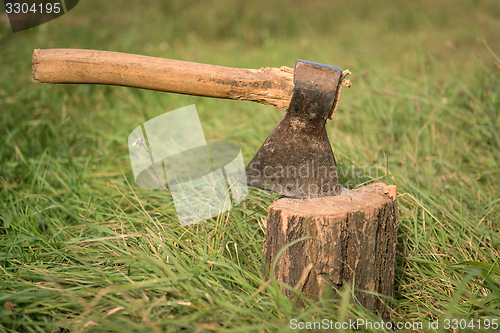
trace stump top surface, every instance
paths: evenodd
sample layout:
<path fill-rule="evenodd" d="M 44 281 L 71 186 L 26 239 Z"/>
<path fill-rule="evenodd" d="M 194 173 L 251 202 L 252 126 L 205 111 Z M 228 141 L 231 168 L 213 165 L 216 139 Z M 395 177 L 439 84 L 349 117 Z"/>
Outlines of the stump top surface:
<path fill-rule="evenodd" d="M 365 210 L 380 205 L 391 200 L 396 197 L 396 186 L 390 185 L 386 185 L 382 183 L 378 183 L 352 190 L 344 189 L 341 195 L 324 197 L 319 198 L 305 199 L 281 198 L 274 201 L 270 209 L 287 210 L 297 213 L 312 216 L 328 216 L 343 215 L 347 212 Z"/>

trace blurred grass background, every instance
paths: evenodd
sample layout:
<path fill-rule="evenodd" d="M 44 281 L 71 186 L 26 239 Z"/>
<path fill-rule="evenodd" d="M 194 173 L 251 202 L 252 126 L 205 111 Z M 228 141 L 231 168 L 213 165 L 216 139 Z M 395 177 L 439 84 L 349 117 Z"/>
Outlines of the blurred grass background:
<path fill-rule="evenodd" d="M 228 66 L 252 68 L 290 66 L 299 58 L 351 69 L 352 89 L 344 89 L 337 116 L 326 125 L 341 170 L 351 170 L 340 181 L 349 188 L 374 179 L 399 186 L 400 220 L 393 321 L 433 321 L 448 318 L 475 320 L 475 326 L 460 331 L 479 332 L 477 320 L 500 318 L 500 194 L 500 120 L 498 116 L 500 95 L 500 3 L 496 1 L 316 1 L 155 1 L 82 1 L 71 11 L 57 20 L 13 35 L 7 22 L 0 22 L 0 332 L 133 331 L 237 332 L 288 331 L 290 319 L 343 321 L 353 317 L 381 321 L 358 305 L 347 290 L 340 301 L 322 300 L 302 310 L 283 296 L 275 282 L 266 283 L 259 272 L 267 209 L 275 196 L 254 189 L 243 203 L 216 218 L 183 229 L 177 222 L 173 204 L 165 192 L 141 190 L 134 184 L 128 156 L 127 137 L 136 126 L 167 111 L 196 103 L 207 141 L 228 141 L 240 145 L 247 163 L 284 114 L 282 110 L 253 103 L 195 97 L 109 86 L 39 84 L 31 78 L 31 57 L 34 48 L 85 48 L 125 52 Z M 362 171 L 375 166 L 378 171 L 368 175 Z"/>

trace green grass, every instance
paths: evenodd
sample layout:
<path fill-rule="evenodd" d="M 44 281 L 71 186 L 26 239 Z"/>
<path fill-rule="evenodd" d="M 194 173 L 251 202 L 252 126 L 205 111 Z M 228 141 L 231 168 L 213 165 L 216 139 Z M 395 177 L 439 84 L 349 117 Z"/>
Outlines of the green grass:
<path fill-rule="evenodd" d="M 341 182 L 352 187 L 374 179 L 398 186 L 400 214 L 393 321 L 434 321 L 449 318 L 482 320 L 500 318 L 500 40 L 500 8 L 497 1 L 455 2 L 352 1 L 335 4 L 321 1 L 200 3 L 193 1 L 126 1 L 82 1 L 69 14 L 42 26 L 13 35 L 5 22 L 0 27 L 0 332 L 133 331 L 239 332 L 288 331 L 290 318 L 306 321 L 326 319 L 337 321 L 353 319 L 381 320 L 358 304 L 347 287 L 340 301 L 323 300 L 301 309 L 282 295 L 276 281 L 265 281 L 260 272 L 266 210 L 275 196 L 254 189 L 243 203 L 216 218 L 184 228 L 178 224 L 173 205 L 166 192 L 142 190 L 135 185 L 128 156 L 127 136 L 136 126 L 162 113 L 192 104 L 197 106 L 207 140 L 238 143 L 247 163 L 284 113 L 277 109 L 248 102 L 228 101 L 109 86 L 36 84 L 31 77 L 32 49 L 66 47 L 111 50 L 238 67 L 292 66 L 297 57 L 350 69 L 353 88 L 344 90 L 337 116 L 327 126 L 339 165 L 351 171 Z M 362 171 L 375 166 L 378 171 L 366 176 Z"/>

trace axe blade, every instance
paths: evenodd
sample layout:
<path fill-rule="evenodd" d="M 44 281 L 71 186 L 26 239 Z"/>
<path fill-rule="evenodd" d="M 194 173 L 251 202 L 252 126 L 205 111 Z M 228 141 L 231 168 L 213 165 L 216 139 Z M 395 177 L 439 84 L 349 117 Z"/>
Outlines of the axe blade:
<path fill-rule="evenodd" d="M 334 104 L 342 72 L 341 68 L 296 59 L 294 74 L 294 81 L 295 85 L 292 98 L 285 116 L 267 138 L 248 165 L 240 178 L 241 181 L 253 187 L 273 192 L 280 195 L 297 198 L 312 198 L 337 195 L 341 194 L 342 188 L 339 182 L 338 172 L 333 152 L 327 134 L 325 126 L 327 119 L 330 115 Z"/>

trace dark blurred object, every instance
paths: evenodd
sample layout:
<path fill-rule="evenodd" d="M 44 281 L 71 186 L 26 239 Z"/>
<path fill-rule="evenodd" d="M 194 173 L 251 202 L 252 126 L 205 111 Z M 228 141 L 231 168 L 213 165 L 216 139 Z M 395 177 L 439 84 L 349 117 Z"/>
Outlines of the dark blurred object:
<path fill-rule="evenodd" d="M 22 2 L 14 0 L 4 0 L 5 7 L 13 33 L 32 28 L 50 21 L 63 15 L 72 9 L 78 4 L 79 0 L 46 0 L 42 1 L 32 0 L 22 0 Z"/>

